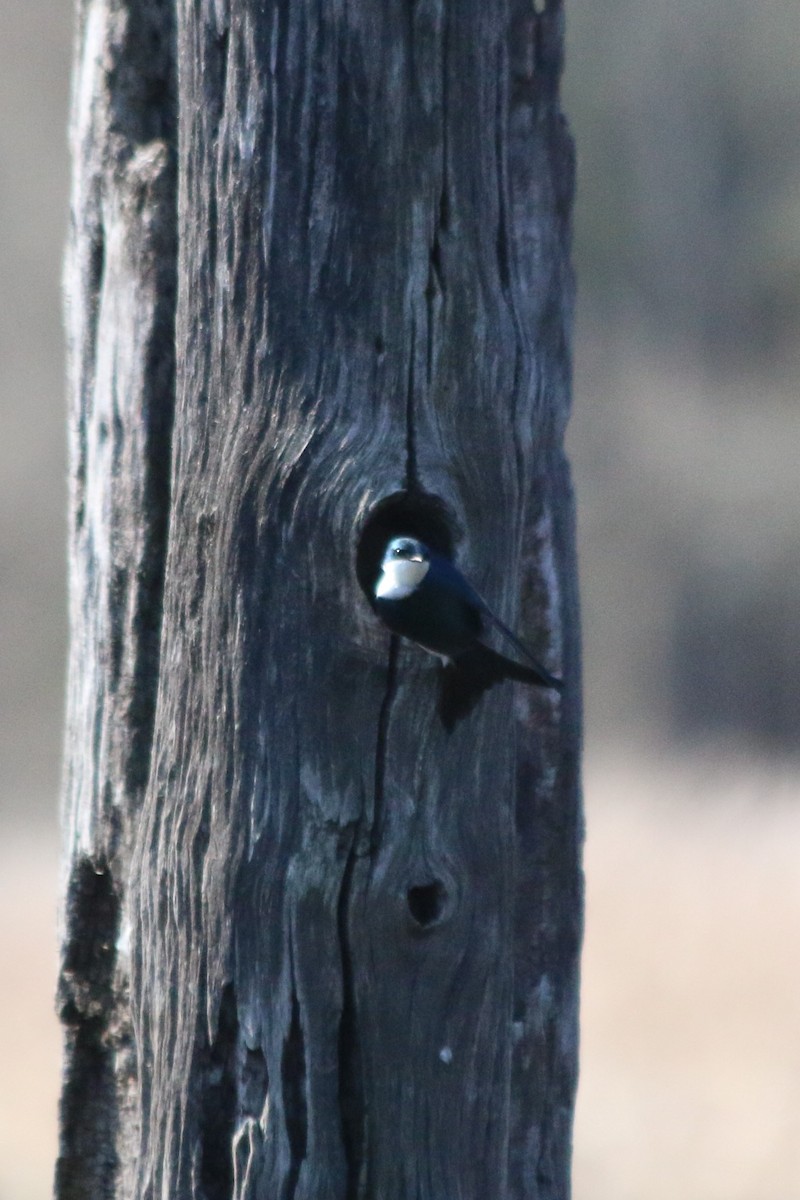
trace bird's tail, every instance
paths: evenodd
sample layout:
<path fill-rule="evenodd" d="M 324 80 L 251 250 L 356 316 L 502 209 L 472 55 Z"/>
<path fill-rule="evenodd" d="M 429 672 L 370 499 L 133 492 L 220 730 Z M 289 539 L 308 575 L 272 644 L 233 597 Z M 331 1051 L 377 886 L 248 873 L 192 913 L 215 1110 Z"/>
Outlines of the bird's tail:
<path fill-rule="evenodd" d="M 524 664 L 505 656 L 480 642 L 471 648 L 468 654 L 458 659 L 459 665 L 467 659 L 471 660 L 466 664 L 472 672 L 493 682 L 505 678 L 562 691 L 564 682 L 550 673 L 527 652 L 529 662 Z"/>
<path fill-rule="evenodd" d="M 562 691 L 563 681 L 553 676 L 537 663 L 523 665 L 480 643 L 476 643 L 467 651 L 459 656 L 454 663 L 442 670 L 439 703 L 439 712 L 445 727 L 450 730 L 473 709 L 484 692 L 498 682 L 507 679 Z"/>

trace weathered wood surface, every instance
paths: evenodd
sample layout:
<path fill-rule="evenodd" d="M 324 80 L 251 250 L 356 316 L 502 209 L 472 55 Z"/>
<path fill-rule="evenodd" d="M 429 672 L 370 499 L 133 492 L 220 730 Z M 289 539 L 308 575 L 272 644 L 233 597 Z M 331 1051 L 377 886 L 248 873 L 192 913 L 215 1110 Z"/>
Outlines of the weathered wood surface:
<path fill-rule="evenodd" d="M 68 1034 L 57 1196 L 378 1200 L 561 1200 L 569 1195 L 569 1152 L 577 1057 L 577 968 L 581 923 L 579 763 L 580 687 L 572 496 L 562 442 L 569 404 L 571 145 L 557 101 L 562 48 L 562 7 L 480 0 L 351 0 L 327 4 L 209 0 L 180 4 L 83 0 L 73 119 L 75 180 L 67 282 L 72 414 L 72 625 L 65 803 L 65 906 L 61 1009 Z M 494 687 L 451 733 L 437 717 L 437 661 L 390 638 L 368 608 L 355 570 L 369 574 L 369 518 L 391 496 L 382 519 L 447 545 L 489 602 L 568 683 L 564 696 L 509 683 Z"/>

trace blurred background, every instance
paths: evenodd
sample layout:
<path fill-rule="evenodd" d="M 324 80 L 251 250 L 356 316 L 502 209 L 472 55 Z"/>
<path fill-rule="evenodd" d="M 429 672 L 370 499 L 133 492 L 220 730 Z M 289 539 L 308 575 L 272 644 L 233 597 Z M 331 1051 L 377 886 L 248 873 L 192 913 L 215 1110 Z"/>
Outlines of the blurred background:
<path fill-rule="evenodd" d="M 800 415 L 796 379 L 800 356 L 800 7 L 795 0 L 569 0 L 565 103 L 577 140 L 580 166 L 575 248 L 579 293 L 575 349 L 575 408 L 569 440 L 579 499 L 587 700 L 587 938 L 584 960 L 582 1073 L 575 1141 L 575 1200 L 796 1200 L 800 1193 L 800 772 L 797 765 L 800 722 Z M 0 1200 L 47 1197 L 54 1154 L 59 1038 L 53 1011 L 58 846 L 56 822 L 66 628 L 63 345 L 60 323 L 60 276 L 68 187 L 65 131 L 72 32 L 71 5 L 31 0 L 7 8 L 0 51 L 0 465 L 0 763 Z"/>

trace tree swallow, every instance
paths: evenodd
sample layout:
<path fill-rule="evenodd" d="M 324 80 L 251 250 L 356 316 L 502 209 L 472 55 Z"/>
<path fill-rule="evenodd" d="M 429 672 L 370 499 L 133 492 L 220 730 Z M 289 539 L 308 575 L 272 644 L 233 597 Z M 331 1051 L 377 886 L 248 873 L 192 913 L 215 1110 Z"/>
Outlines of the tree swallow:
<path fill-rule="evenodd" d="M 374 591 L 373 607 L 389 629 L 438 656 L 470 678 L 479 693 L 500 679 L 509 678 L 561 691 L 563 683 L 539 664 L 531 652 L 493 612 L 452 563 L 412 536 L 396 536 L 387 543 Z M 495 651 L 485 643 L 492 629 L 496 630 L 525 661 L 524 665 Z M 472 703 L 462 707 L 467 712 Z"/>

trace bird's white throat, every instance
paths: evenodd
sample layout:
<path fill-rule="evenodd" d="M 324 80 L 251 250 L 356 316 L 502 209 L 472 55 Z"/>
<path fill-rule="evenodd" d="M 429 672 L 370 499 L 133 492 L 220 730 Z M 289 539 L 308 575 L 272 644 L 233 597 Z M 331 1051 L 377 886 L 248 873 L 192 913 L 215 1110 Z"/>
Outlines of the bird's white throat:
<path fill-rule="evenodd" d="M 430 563 L 424 561 L 401 559 L 390 559 L 383 564 L 382 573 L 377 585 L 375 594 L 377 599 L 396 600 L 406 598 L 414 592 L 428 571 Z"/>

